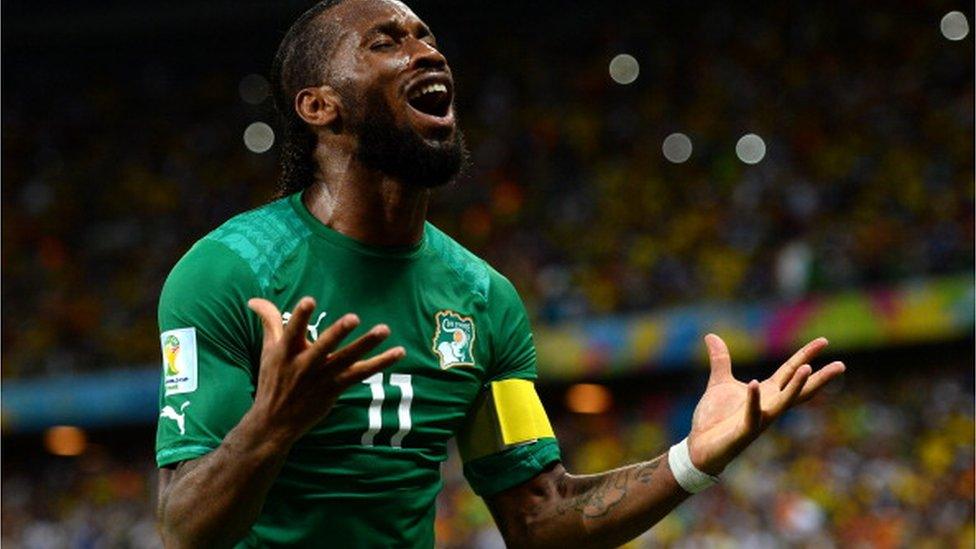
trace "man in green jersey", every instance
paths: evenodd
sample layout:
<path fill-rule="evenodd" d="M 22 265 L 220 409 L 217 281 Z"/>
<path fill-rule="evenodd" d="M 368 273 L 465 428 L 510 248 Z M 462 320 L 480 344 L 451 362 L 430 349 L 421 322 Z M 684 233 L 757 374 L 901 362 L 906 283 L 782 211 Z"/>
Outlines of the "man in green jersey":
<path fill-rule="evenodd" d="M 296 21 L 281 43 L 275 64 L 275 97 L 284 124 L 282 199 L 231 219 L 195 244 L 173 269 L 163 289 L 158 310 L 163 360 L 157 451 L 160 478 L 159 519 L 167 546 L 432 547 L 435 501 L 448 440 L 456 436 L 469 483 L 486 500 L 507 543 L 513 546 L 614 546 L 640 534 L 694 492 L 714 483 L 718 474 L 770 421 L 841 373 L 845 366 L 835 362 L 814 373 L 808 363 L 827 343 L 822 338 L 809 343 L 764 382 L 734 380 L 727 348 L 718 336 L 706 336 L 712 370 L 707 389 L 696 409 L 689 437 L 658 458 L 596 475 L 573 476 L 562 467 L 558 445 L 532 384 L 536 376 L 536 358 L 526 313 L 514 287 L 500 274 L 424 220 L 431 188 L 455 178 L 466 156 L 454 116 L 452 74 L 429 29 L 403 4 L 393 0 L 331 0 L 317 4 Z"/>

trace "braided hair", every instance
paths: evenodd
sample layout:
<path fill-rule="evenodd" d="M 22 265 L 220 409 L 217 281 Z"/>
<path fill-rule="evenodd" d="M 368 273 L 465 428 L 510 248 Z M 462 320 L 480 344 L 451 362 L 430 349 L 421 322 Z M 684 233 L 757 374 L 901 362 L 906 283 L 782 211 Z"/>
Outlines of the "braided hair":
<path fill-rule="evenodd" d="M 294 110 L 294 96 L 303 88 L 321 84 L 325 76 L 325 65 L 337 38 L 337 32 L 333 25 L 315 23 L 320 15 L 343 2 L 345 0 L 321 0 L 306 11 L 291 25 L 278 48 L 272 67 L 272 83 L 274 104 L 278 115 L 282 134 L 280 157 L 280 173 L 277 192 L 278 196 L 285 196 L 305 189 L 312 183 L 316 167 L 313 155 L 317 142 L 316 135 Z"/>

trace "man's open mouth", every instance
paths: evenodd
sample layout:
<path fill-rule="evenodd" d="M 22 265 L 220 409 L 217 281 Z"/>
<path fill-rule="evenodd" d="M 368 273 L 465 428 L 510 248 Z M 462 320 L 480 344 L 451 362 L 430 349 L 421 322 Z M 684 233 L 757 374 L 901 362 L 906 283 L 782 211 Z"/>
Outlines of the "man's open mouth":
<path fill-rule="evenodd" d="M 429 82 L 417 85 L 409 92 L 408 99 L 408 104 L 420 113 L 440 118 L 447 116 L 450 110 L 452 98 L 451 97 L 451 92 L 447 84 L 440 82 Z"/>

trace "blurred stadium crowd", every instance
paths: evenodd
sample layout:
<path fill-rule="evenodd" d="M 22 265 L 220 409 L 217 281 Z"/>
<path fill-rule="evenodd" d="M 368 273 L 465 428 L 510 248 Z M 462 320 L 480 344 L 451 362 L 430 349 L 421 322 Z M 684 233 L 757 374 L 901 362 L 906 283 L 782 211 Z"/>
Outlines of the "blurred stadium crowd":
<path fill-rule="evenodd" d="M 635 547 L 723 548 L 828 547 L 919 548 L 972 547 L 974 538 L 973 493 L 974 478 L 972 376 L 955 370 L 892 376 L 886 382 L 870 375 L 848 380 L 847 386 L 791 412 L 725 473 L 721 485 L 696 496 L 630 546 Z M 99 447 L 72 461 L 49 461 L 44 465 L 4 473 L 2 539 L 4 546 L 42 549 L 68 547 L 158 547 L 152 515 L 156 477 L 148 451 L 142 459 L 116 459 L 109 448 Z M 591 473 L 657 455 L 674 439 L 663 427 L 672 417 L 688 415 L 697 393 L 691 382 L 685 390 L 666 394 L 640 384 L 618 395 L 619 403 L 609 414 L 586 416 L 564 412 L 557 402 L 549 406 L 569 469 Z M 437 537 L 442 548 L 502 548 L 501 539 L 484 504 L 465 485 L 456 453 L 443 467 L 446 483 L 438 504 Z"/>
<path fill-rule="evenodd" d="M 947 42 L 937 25 L 949 2 L 876 2 L 838 17 L 839 4 L 762 3 L 747 10 L 731 3 L 622 1 L 612 3 L 520 3 L 545 13 L 512 18 L 512 2 L 489 3 L 482 10 L 417 10 L 431 24 L 455 71 L 460 116 L 475 165 L 458 184 L 435 192 L 431 220 L 513 279 L 537 324 L 687 304 L 783 298 L 973 270 L 974 239 L 973 42 Z M 262 22 L 259 30 L 205 29 L 214 39 L 125 47 L 107 40 L 70 48 L 44 42 L 4 43 L 2 231 L 2 377 L 7 379 L 152 365 L 160 358 L 154 310 L 163 278 L 191 243 L 234 214 L 269 200 L 274 192 L 276 147 L 261 155 L 245 148 L 241 135 L 251 122 L 273 120 L 266 79 L 248 75 L 266 73 L 279 33 Z M 846 387 L 789 414 L 725 474 L 721 485 L 693 498 L 635 543 L 634 547 L 973 547 L 974 534 L 973 377 L 963 359 L 951 369 L 919 368 L 874 376 L 876 363 L 849 374 Z M 67 459 L 13 446 L 4 432 L 2 544 L 13 547 L 158 547 L 152 508 L 156 483 L 150 428 L 143 425 Z M 580 415 L 547 401 L 569 469 L 584 473 L 652 457 L 682 434 L 698 391 L 690 373 L 675 373 L 684 385 L 670 392 L 648 377 L 615 389 L 616 405 L 608 414 Z M 439 505 L 436 535 L 443 547 L 497 547 L 501 542 L 487 510 L 465 485 L 456 455 L 451 456 Z M 625 86 L 611 80 L 607 65 L 617 53 L 630 53 L 640 62 L 637 80 Z M 675 131 L 688 135 L 694 147 L 690 159 L 672 164 L 662 154 L 662 141 Z M 746 132 L 765 141 L 766 155 L 756 166 L 739 161 L 734 144 Z"/>
<path fill-rule="evenodd" d="M 632 11 L 623 27 L 615 10 L 549 13 L 545 30 L 513 25 L 505 40 L 497 40 L 498 25 L 458 25 L 444 14 L 429 14 L 459 80 L 459 108 L 476 167 L 459 185 L 436 193 L 432 220 L 514 280 L 539 323 L 684 303 L 787 296 L 973 268 L 973 54 L 970 42 L 949 43 L 938 33 L 939 6 L 889 2 L 839 17 L 828 7 L 755 6 L 748 13 L 731 5 L 665 4 Z M 192 242 L 229 217 L 272 197 L 275 175 L 274 153 L 254 154 L 242 146 L 241 134 L 249 122 L 273 119 L 262 79 L 240 79 L 270 62 L 270 47 L 260 58 L 193 67 L 185 52 L 147 58 L 113 50 L 100 64 L 75 53 L 7 54 L 3 104 L 3 376 L 7 378 L 153 363 L 159 353 L 154 319 L 159 287 L 169 269 Z M 639 59 L 640 77 L 626 87 L 608 77 L 608 60 L 624 50 Z M 673 131 L 688 134 L 695 148 L 689 161 L 672 165 L 661 154 L 662 139 Z M 764 138 L 768 153 L 756 167 L 736 159 L 734 141 L 749 131 Z"/>

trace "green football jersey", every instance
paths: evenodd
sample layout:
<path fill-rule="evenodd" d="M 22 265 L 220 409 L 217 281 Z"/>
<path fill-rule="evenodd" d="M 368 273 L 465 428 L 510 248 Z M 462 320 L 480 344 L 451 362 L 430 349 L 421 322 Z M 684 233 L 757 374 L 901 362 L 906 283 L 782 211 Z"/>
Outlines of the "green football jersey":
<path fill-rule="evenodd" d="M 469 439 L 483 422 L 468 421 L 494 382 L 509 379 L 535 380 L 536 356 L 525 310 L 511 282 L 429 223 L 419 245 L 396 249 L 367 246 L 326 227 L 308 212 L 299 193 L 237 216 L 197 242 L 175 266 L 163 287 L 159 308 L 163 368 L 155 459 L 160 467 L 198 458 L 217 448 L 254 402 L 263 331 L 258 317 L 245 305 L 252 296 L 268 299 L 282 311 L 290 311 L 302 296 L 314 296 L 317 306 L 307 326 L 309 340 L 348 311 L 358 314 L 362 322 L 348 342 L 378 323 L 390 325 L 391 335 L 371 356 L 399 344 L 408 351 L 404 359 L 343 393 L 328 416 L 294 445 L 267 498 L 260 517 L 240 546 L 431 547 L 434 543 L 435 498 L 441 487 L 439 466 L 446 458 L 448 440 L 459 435 Z M 555 437 L 541 436 L 525 443 L 507 445 L 465 461 L 464 473 L 477 494 L 490 495 L 530 479 L 560 457 Z"/>

